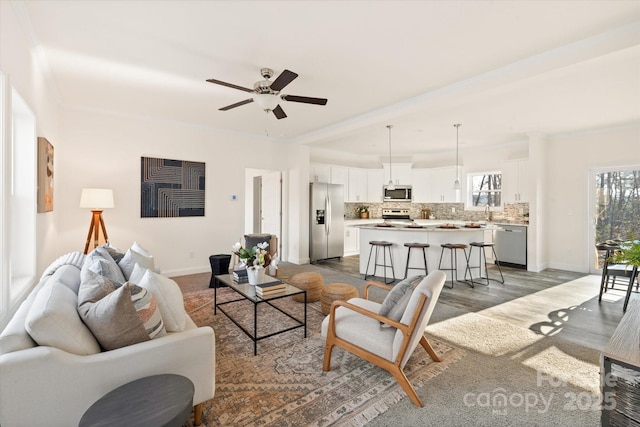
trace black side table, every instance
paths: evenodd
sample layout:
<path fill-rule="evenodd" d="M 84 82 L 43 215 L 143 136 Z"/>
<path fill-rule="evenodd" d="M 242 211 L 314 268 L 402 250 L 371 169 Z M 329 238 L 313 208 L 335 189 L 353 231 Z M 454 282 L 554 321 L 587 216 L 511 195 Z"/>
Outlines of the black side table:
<path fill-rule="evenodd" d="M 79 423 L 79 427 L 98 426 L 141 426 L 156 427 L 160 426 L 173 427 L 181 427 L 187 421 L 192 410 L 193 404 L 194 385 L 187 377 L 171 374 L 163 374 L 142 378 L 123 385 L 108 393 L 93 404 L 84 414 Z"/>

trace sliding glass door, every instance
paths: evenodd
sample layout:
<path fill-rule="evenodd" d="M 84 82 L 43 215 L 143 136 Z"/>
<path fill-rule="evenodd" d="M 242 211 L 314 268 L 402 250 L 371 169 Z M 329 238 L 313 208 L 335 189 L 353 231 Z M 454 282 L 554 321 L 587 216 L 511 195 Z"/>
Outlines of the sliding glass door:
<path fill-rule="evenodd" d="M 631 237 L 640 238 L 640 164 L 635 166 L 601 169 L 594 169 L 590 175 L 591 209 L 590 215 L 593 219 L 590 239 L 592 250 L 590 250 L 590 273 L 599 273 L 602 265 L 602 254 L 598 254 L 595 248 L 595 244 L 606 240 L 627 239 Z"/>

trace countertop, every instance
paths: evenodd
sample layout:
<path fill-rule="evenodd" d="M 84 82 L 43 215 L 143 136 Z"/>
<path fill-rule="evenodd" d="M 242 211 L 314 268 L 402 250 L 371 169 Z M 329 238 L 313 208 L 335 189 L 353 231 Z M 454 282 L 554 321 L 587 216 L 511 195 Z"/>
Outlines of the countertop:
<path fill-rule="evenodd" d="M 466 224 L 475 223 L 479 223 L 486 226 L 485 229 L 495 229 L 505 225 L 514 226 L 521 226 L 528 227 L 528 224 L 516 222 L 502 221 L 491 222 L 481 221 L 467 221 L 451 219 L 432 220 L 420 219 L 416 219 L 412 221 L 419 225 L 433 227 L 443 224 L 453 224 L 460 227 L 464 226 Z M 371 218 L 367 219 L 355 218 L 345 218 L 345 226 L 357 226 L 381 223 L 385 221 L 381 218 Z M 407 224 L 409 220 L 388 220 L 386 221 L 395 225 L 399 224 L 402 226 Z M 376 227 L 380 229 L 385 227 Z M 395 227 L 398 228 L 405 228 L 403 227 Z"/>

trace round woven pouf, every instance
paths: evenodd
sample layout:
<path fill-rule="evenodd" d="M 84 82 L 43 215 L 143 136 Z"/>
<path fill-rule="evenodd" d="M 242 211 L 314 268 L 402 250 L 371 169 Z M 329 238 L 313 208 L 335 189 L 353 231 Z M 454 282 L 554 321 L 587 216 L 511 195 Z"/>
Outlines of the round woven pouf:
<path fill-rule="evenodd" d="M 306 300 L 308 302 L 314 302 L 320 300 L 321 292 L 323 288 L 323 277 L 318 273 L 306 272 L 296 274 L 290 278 L 287 282 L 296 287 L 307 291 Z M 293 301 L 304 302 L 304 295 L 299 294 L 292 296 Z"/>
<path fill-rule="evenodd" d="M 337 300 L 347 300 L 351 298 L 359 297 L 358 289 L 352 285 L 344 283 L 332 283 L 322 288 L 321 299 L 321 310 L 325 316 L 329 314 L 332 303 Z"/>

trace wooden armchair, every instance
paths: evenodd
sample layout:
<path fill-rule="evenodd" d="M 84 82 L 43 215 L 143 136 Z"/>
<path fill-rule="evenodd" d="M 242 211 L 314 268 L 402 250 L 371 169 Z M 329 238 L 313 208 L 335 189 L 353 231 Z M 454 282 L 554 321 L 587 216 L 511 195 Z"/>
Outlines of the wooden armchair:
<path fill-rule="evenodd" d="M 411 293 L 406 308 L 398 321 L 379 314 L 382 304 L 367 300 L 369 288 L 373 286 L 392 291 L 393 287 L 377 282 L 369 282 L 365 285 L 364 298 L 353 298 L 347 301 L 334 301 L 330 313 L 324 320 L 322 326 L 322 333 L 326 338 L 323 371 L 329 371 L 333 346 L 337 346 L 386 370 L 393 376 L 416 406 L 423 407 L 422 402 L 402 370 L 419 342 L 435 362 L 441 361 L 425 337 L 424 332 L 446 279 L 445 274 L 441 271 L 434 271 L 422 279 Z"/>

